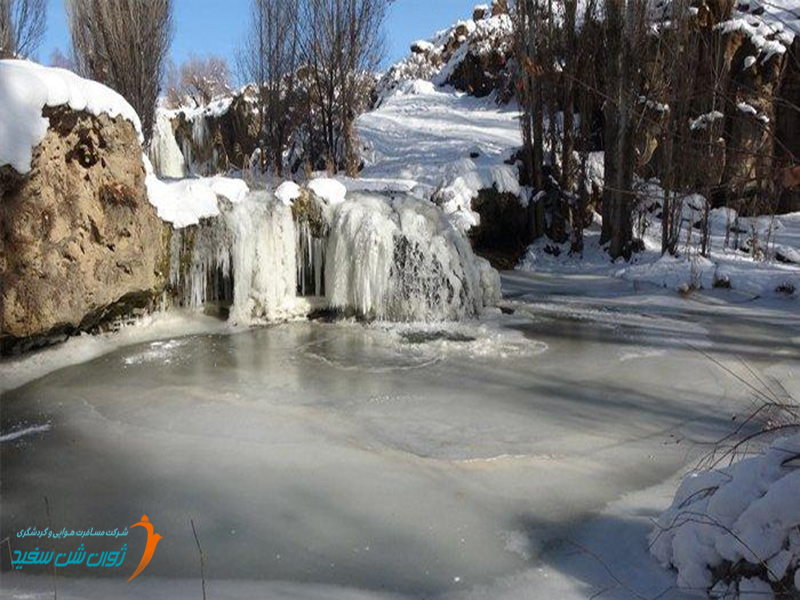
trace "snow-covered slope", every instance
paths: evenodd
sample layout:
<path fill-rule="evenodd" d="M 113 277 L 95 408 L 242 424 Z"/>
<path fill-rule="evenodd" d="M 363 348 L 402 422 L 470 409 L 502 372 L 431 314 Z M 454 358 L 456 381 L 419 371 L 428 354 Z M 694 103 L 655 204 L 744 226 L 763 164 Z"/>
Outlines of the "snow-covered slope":
<path fill-rule="evenodd" d="M 500 107 L 491 99 L 479 99 L 446 87 L 436 87 L 429 81 L 415 80 L 402 83 L 378 108 L 361 116 L 357 122 L 358 132 L 365 147 L 365 167 L 360 176 L 367 180 L 406 180 L 412 188 L 416 184 L 418 195 L 428 198 L 434 194 L 442 201 L 442 207 L 456 225 L 467 228 L 477 223 L 478 217 L 470 208 L 470 202 L 480 189 L 495 186 L 500 190 L 520 194 L 516 167 L 506 164 L 513 151 L 522 145 L 518 109 L 515 104 Z"/>

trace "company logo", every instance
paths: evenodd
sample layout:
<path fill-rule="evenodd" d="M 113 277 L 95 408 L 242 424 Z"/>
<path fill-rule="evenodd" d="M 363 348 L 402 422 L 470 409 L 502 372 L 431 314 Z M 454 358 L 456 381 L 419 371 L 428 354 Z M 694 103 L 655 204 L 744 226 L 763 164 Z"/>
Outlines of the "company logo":
<path fill-rule="evenodd" d="M 127 549 L 127 543 L 118 551 L 110 552 L 87 553 L 82 542 L 76 552 L 57 553 L 53 551 L 40 551 L 39 547 L 24 553 L 20 550 L 13 551 L 11 559 L 13 569 L 20 569 L 24 566 L 40 565 L 45 566 L 52 563 L 54 567 L 63 568 L 73 565 L 77 566 L 84 565 L 89 568 L 102 567 L 116 568 L 123 565 Z M 63 529 L 58 533 L 47 528 L 40 530 L 30 527 L 17 533 L 17 538 L 34 537 L 45 540 L 58 540 L 74 537 L 80 538 L 107 537 L 116 538 L 128 535 L 128 527 L 123 530 L 96 531 L 92 528 L 87 530 L 71 530 Z M 154 531 L 154 526 L 144 514 L 140 521 L 129 527 L 143 527 L 148 533 L 144 552 L 137 568 L 127 581 L 134 579 L 146 568 L 152 559 L 158 543 L 164 537 Z"/>
<path fill-rule="evenodd" d="M 141 573 L 149 563 L 152 558 L 158 543 L 162 538 L 161 534 L 154 533 L 154 528 L 145 514 L 140 521 L 130 527 L 143 527 L 147 532 L 147 540 L 145 550 L 139 565 L 134 573 L 127 581 L 129 582 Z"/>

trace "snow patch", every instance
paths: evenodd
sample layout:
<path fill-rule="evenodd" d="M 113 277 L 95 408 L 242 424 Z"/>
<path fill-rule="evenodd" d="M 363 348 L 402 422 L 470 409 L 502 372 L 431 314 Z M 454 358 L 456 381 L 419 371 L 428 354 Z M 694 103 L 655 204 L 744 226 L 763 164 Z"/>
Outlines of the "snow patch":
<path fill-rule="evenodd" d="M 292 181 L 286 181 L 281 183 L 275 191 L 276 198 L 285 205 L 291 205 L 295 200 L 301 196 L 301 190 L 299 186 Z"/>
<path fill-rule="evenodd" d="M 330 206 L 334 206 L 343 203 L 348 189 L 340 182 L 335 179 L 321 177 L 310 181 L 307 185 L 308 189 L 323 200 Z"/>
<path fill-rule="evenodd" d="M 763 454 L 743 459 L 729 466 L 691 474 L 685 478 L 676 493 L 671 507 L 660 516 L 650 538 L 652 554 L 664 565 L 678 570 L 678 586 L 689 589 L 708 589 L 715 585 L 714 570 L 724 563 L 748 562 L 755 568 L 766 562 L 785 572 L 784 565 L 793 564 L 795 569 L 800 558 L 800 532 L 796 529 L 800 519 L 800 472 L 789 460 L 800 455 L 800 433 L 774 441 Z M 740 598 L 771 593 L 771 586 L 759 579 L 743 579 L 739 585 Z M 771 572 L 775 579 L 781 572 Z"/>

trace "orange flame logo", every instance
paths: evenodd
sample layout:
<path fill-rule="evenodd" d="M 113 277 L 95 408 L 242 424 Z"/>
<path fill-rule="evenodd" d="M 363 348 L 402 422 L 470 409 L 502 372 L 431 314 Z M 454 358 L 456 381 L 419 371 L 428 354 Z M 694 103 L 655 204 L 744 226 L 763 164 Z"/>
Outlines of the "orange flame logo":
<path fill-rule="evenodd" d="M 162 536 L 154 532 L 154 528 L 146 515 L 143 515 L 141 521 L 131 526 L 132 527 L 140 526 L 145 528 L 147 532 L 147 541 L 144 553 L 138 567 L 131 577 L 128 580 L 128 582 L 132 580 L 146 568 L 152 558 L 158 543 L 162 538 Z"/>

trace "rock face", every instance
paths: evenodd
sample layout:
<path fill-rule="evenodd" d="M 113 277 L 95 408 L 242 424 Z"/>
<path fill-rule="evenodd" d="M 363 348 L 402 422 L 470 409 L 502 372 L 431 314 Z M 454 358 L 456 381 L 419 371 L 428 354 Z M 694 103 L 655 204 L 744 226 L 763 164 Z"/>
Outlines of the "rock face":
<path fill-rule="evenodd" d="M 169 233 L 147 198 L 142 151 L 133 125 L 129 121 L 58 108 L 46 108 L 44 112 L 51 125 L 42 143 L 34 149 L 31 172 L 23 177 L 8 166 L 0 168 L 0 257 L 3 275 L 0 314 L 0 346 L 5 353 L 29 347 L 51 337 L 96 327 L 117 316 L 127 315 L 152 303 L 164 287 L 168 265 L 165 260 Z"/>
<path fill-rule="evenodd" d="M 225 172 L 232 168 L 241 169 L 246 167 L 258 144 L 258 119 L 254 109 L 254 100 L 251 92 L 247 90 L 231 97 L 223 110 L 216 110 L 212 107 L 205 111 L 178 111 L 171 121 L 175 139 L 184 156 L 188 173 L 206 176 Z"/>

